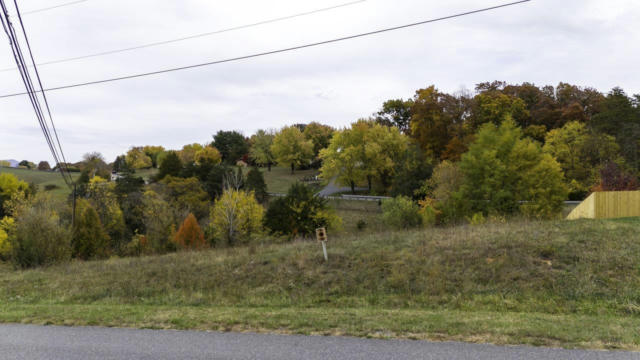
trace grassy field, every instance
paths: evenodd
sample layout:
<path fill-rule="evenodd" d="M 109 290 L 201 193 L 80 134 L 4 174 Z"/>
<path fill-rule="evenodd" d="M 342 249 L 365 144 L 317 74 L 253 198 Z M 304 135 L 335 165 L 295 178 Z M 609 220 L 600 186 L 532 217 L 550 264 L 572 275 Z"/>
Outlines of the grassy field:
<path fill-rule="evenodd" d="M 60 173 L 54 172 L 32 170 L 12 168 L 0 167 L 0 173 L 8 173 L 13 174 L 21 180 L 30 183 L 32 183 L 38 186 L 39 191 L 45 191 L 45 186 L 50 185 L 54 185 L 57 187 L 49 192 L 55 196 L 62 197 L 68 196 L 71 192 L 65 183 Z M 72 176 L 75 180 L 79 175 L 79 173 L 72 173 Z"/>
<path fill-rule="evenodd" d="M 73 263 L 28 271 L 15 271 L 7 265 L 0 267 L 0 321 L 48 324 L 120 326 L 155 328 L 269 331 L 287 333 L 349 335 L 368 337 L 448 340 L 571 347 L 640 350 L 640 238 L 640 219 L 603 221 L 521 222 L 397 232 L 377 228 L 374 233 L 333 236 L 328 243 L 329 263 L 324 263 L 318 243 L 308 242 L 191 252 L 149 257 Z"/>
<path fill-rule="evenodd" d="M 296 170 L 292 176 L 290 168 L 280 167 L 272 167 L 272 171 L 269 171 L 265 168 L 261 168 L 267 185 L 267 191 L 273 193 L 286 193 L 291 185 L 296 182 L 301 180 L 306 177 L 318 175 L 320 173 L 316 170 Z M 320 186 L 316 186 L 318 190 L 320 190 Z"/>

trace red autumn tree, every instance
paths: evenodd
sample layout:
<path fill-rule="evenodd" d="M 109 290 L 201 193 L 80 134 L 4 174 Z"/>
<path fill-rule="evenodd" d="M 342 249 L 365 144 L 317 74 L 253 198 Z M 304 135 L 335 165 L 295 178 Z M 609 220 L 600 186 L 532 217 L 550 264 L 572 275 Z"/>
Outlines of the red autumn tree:
<path fill-rule="evenodd" d="M 173 241 L 177 244 L 179 248 L 194 250 L 198 250 L 206 247 L 204 235 L 194 215 L 191 212 L 184 221 L 175 235 Z"/>
<path fill-rule="evenodd" d="M 639 189 L 640 185 L 636 176 L 624 171 L 620 166 L 613 162 L 609 162 L 601 169 L 600 174 L 601 182 L 593 191 L 634 191 Z"/>

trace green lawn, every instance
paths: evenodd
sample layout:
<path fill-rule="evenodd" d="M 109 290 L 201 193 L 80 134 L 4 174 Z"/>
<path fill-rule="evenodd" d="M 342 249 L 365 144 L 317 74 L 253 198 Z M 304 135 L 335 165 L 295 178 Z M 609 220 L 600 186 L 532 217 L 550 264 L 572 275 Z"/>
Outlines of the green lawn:
<path fill-rule="evenodd" d="M 323 261 L 321 247 L 315 242 L 300 241 L 287 244 L 258 243 L 249 247 L 217 249 L 146 257 L 70 263 L 41 269 L 18 271 L 8 265 L 0 266 L 0 321 L 48 324 L 120 326 L 155 328 L 268 331 L 286 333 L 348 335 L 369 337 L 450 340 L 571 347 L 640 350 L 640 237 L 640 219 L 541 222 L 531 221 L 394 232 L 380 227 L 368 233 L 337 234 L 329 238 L 329 263 Z M 345 212 L 356 204 L 338 204 Z"/>
<path fill-rule="evenodd" d="M 53 172 L 12 168 L 0 167 L 0 173 L 9 173 L 13 174 L 21 180 L 30 183 L 37 185 L 39 191 L 45 191 L 45 186 L 50 185 L 54 185 L 57 187 L 49 192 L 57 197 L 67 197 L 71 192 L 63 180 L 62 175 L 58 172 Z M 72 173 L 72 176 L 75 180 L 79 175 L 79 173 Z"/>
<path fill-rule="evenodd" d="M 286 193 L 291 185 L 296 182 L 301 180 L 306 177 L 318 175 L 320 171 L 316 170 L 296 170 L 294 174 L 291 174 L 290 168 L 280 167 L 272 167 L 271 171 L 269 171 L 265 168 L 261 168 L 267 185 L 267 191 L 273 193 Z M 320 186 L 312 185 L 319 190 L 320 190 Z"/>

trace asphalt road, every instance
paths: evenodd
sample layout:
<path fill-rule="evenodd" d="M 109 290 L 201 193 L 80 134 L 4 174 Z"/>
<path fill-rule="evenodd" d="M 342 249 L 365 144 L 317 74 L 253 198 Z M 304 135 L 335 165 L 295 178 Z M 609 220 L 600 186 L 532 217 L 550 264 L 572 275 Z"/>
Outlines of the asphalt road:
<path fill-rule="evenodd" d="M 275 359 L 279 360 L 298 359 L 312 360 L 351 359 L 471 359 L 475 360 L 532 359 L 542 360 L 551 359 L 575 360 L 600 359 L 640 359 L 640 353 L 582 351 L 551 349 L 519 346 L 511 347 L 457 343 L 435 343 L 419 341 L 374 340 L 340 337 L 319 337 L 207 332 L 142 330 L 89 327 L 70 327 L 15 325 L 0 325 L 0 359 L 7 360 L 21 359 L 38 360 L 61 359 L 69 360 L 144 359 L 164 360 L 169 359 Z"/>

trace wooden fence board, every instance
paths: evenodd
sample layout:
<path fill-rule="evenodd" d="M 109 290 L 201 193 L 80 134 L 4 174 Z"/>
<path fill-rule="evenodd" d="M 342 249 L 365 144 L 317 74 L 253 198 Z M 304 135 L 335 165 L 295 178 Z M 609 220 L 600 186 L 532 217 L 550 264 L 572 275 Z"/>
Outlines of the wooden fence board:
<path fill-rule="evenodd" d="M 620 191 L 618 192 L 597 192 L 592 194 L 569 214 L 567 219 L 572 220 L 583 218 L 600 219 L 630 217 L 640 217 L 640 191 Z"/>

